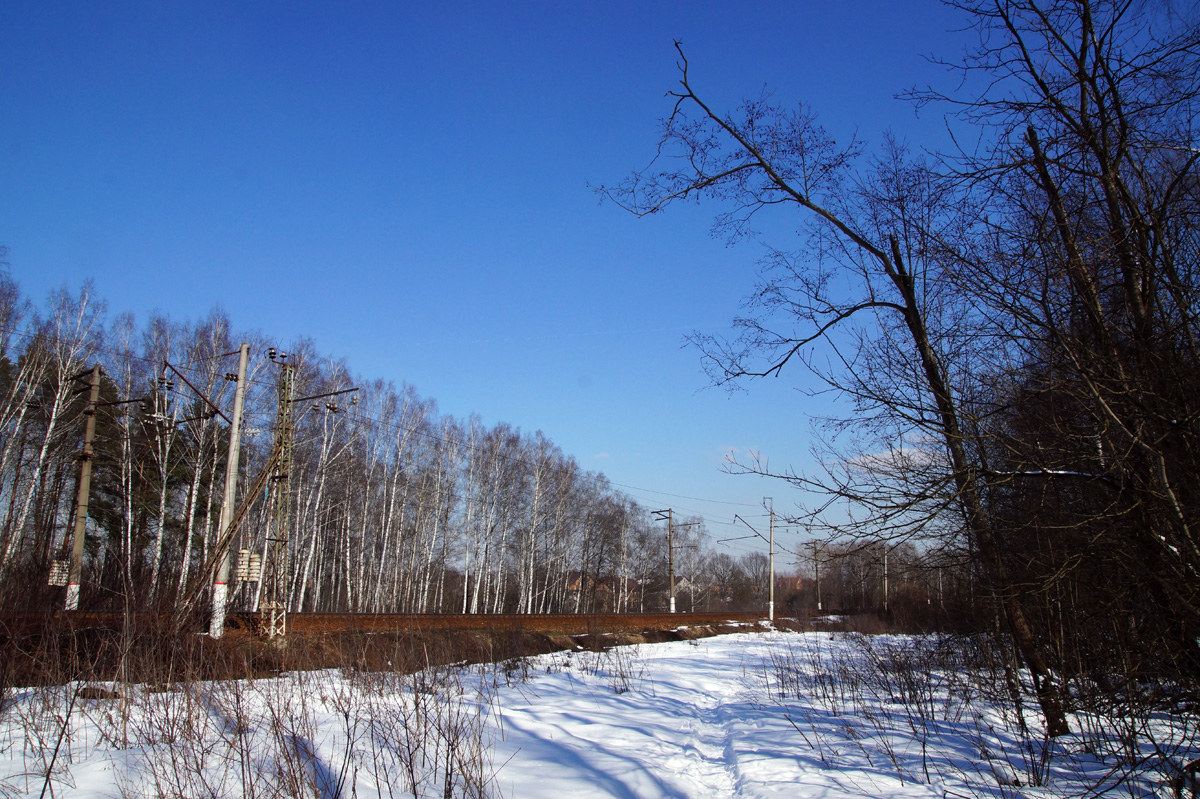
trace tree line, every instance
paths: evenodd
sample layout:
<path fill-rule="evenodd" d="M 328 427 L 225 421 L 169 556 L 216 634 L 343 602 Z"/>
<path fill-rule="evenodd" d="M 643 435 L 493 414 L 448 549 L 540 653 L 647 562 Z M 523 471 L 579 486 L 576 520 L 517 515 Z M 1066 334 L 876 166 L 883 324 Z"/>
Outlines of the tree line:
<path fill-rule="evenodd" d="M 305 339 L 283 352 L 260 334 L 238 331 L 221 311 L 183 322 L 158 314 L 141 323 L 128 313 L 110 316 L 91 286 L 53 291 L 41 305 L 27 299 L 9 272 L 0 270 L 0 608 L 47 610 L 62 605 L 61 588 L 46 585 L 51 566 L 69 552 L 87 398 L 85 375 L 95 363 L 103 368 L 96 423 L 81 602 L 81 609 L 168 609 L 211 575 L 199 574 L 218 538 L 238 343 L 251 342 L 240 464 L 239 505 L 272 451 L 278 399 L 279 362 L 295 366 L 297 398 L 356 388 L 356 392 L 295 403 L 293 448 L 288 483 L 287 606 L 295 611 L 520 613 L 662 611 L 668 603 L 666 532 L 646 508 L 582 466 L 541 433 L 444 415 L 410 386 L 355 375 L 344 361 L 324 355 Z M 745 606 L 758 599 L 729 581 L 716 585 L 702 520 L 693 519 L 676 534 L 677 546 L 688 546 L 692 591 L 683 609 Z M 266 558 L 272 503 L 255 499 L 231 549 Z M 244 578 L 233 587 L 231 610 L 255 610 L 262 598 L 260 581 Z"/>

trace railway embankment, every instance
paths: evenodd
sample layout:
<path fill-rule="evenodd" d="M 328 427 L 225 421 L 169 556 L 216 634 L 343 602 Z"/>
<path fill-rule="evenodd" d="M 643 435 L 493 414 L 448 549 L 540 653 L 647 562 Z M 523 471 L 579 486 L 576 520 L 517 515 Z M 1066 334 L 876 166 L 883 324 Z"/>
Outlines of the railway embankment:
<path fill-rule="evenodd" d="M 55 682 L 123 679 L 146 683 L 181 679 L 257 678 L 292 671 L 331 668 L 407 672 L 454 663 L 503 662 L 532 655 L 567 650 L 602 650 L 617 646 L 696 639 L 766 628 L 761 613 L 516 615 L 512 614 L 441 615 L 427 614 L 294 614 L 288 617 L 288 635 L 270 641 L 262 637 L 256 614 L 229 614 L 225 636 L 217 641 L 200 632 L 207 628 L 202 623 L 178 625 L 166 614 L 60 613 L 0 613 L 0 682 L 12 686 Z"/>

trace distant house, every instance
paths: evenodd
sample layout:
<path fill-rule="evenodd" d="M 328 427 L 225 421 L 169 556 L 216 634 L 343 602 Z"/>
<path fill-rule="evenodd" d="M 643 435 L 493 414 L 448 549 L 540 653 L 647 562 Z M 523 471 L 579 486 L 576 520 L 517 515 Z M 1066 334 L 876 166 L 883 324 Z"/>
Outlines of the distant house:
<path fill-rule="evenodd" d="M 593 578 L 578 571 L 568 572 L 567 581 L 567 591 L 575 594 L 581 590 L 590 590 L 594 587 L 595 583 Z"/>
<path fill-rule="evenodd" d="M 616 609 L 618 602 L 622 599 L 621 592 L 624 587 L 624 600 L 630 607 L 640 600 L 641 585 L 637 580 L 630 578 L 623 581 L 617 577 L 605 577 L 597 579 L 577 571 L 568 572 L 566 588 L 569 594 L 576 595 L 581 591 L 590 595 L 595 604 L 595 610 L 599 612 L 608 612 Z"/>

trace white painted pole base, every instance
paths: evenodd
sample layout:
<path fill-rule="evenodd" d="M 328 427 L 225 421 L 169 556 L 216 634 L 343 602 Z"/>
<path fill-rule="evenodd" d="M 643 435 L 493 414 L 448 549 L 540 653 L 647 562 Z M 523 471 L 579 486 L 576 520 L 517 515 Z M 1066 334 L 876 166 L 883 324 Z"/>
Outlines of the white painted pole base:
<path fill-rule="evenodd" d="M 676 604 L 675 597 L 670 597 L 670 608 L 669 613 L 676 613 Z"/>
<path fill-rule="evenodd" d="M 768 619 L 773 622 L 775 615 L 775 609 L 774 602 L 768 602 Z"/>
<path fill-rule="evenodd" d="M 64 606 L 65 610 L 72 611 L 78 608 L 80 589 L 79 583 L 71 583 L 67 587 Z"/>
<path fill-rule="evenodd" d="M 210 624 L 209 635 L 213 638 L 221 638 L 223 634 L 226 615 L 226 607 L 227 587 L 226 583 L 213 583 L 213 609 Z"/>

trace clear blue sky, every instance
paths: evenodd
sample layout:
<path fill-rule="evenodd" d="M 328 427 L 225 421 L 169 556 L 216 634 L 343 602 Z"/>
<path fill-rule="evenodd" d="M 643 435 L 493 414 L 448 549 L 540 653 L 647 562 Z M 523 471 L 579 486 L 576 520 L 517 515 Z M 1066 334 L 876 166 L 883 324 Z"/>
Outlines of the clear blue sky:
<path fill-rule="evenodd" d="M 644 221 L 598 201 L 588 184 L 612 183 L 649 160 L 676 75 L 673 39 L 683 40 L 697 90 L 726 109 L 769 86 L 780 102 L 811 102 L 833 133 L 876 141 L 887 126 L 917 142 L 940 127 L 892 95 L 914 84 L 945 79 L 924 55 L 955 56 L 961 48 L 960 20 L 935 2 L 610 2 L 471 3 L 9 2 L 0 5 L 0 243 L 8 245 L 13 275 L 39 302 L 51 288 L 92 279 L 112 310 L 195 318 L 220 305 L 241 329 L 260 329 L 282 343 L 302 334 L 364 375 L 409 382 L 445 412 L 542 431 L 588 469 L 602 472 L 647 505 L 704 513 L 716 538 L 734 534 L 718 522 L 756 509 L 665 496 L 673 494 L 731 503 L 758 503 L 766 494 L 784 511 L 798 496 L 782 483 L 722 473 L 724 452 L 759 450 L 777 467 L 808 464 L 810 400 L 796 390 L 808 378 L 799 370 L 736 395 L 708 389 L 695 350 L 681 348 L 688 331 L 722 332 L 752 286 L 761 250 L 751 243 L 730 248 L 707 235 L 715 207 L 683 207 Z"/>

